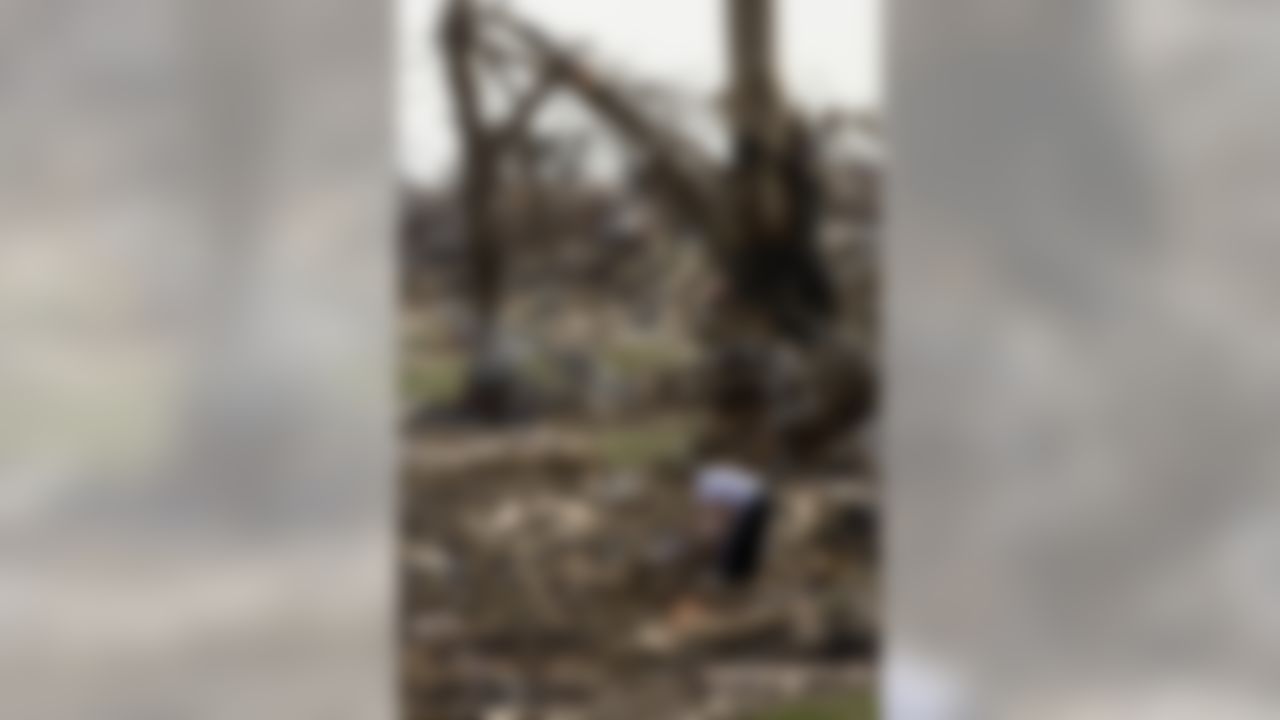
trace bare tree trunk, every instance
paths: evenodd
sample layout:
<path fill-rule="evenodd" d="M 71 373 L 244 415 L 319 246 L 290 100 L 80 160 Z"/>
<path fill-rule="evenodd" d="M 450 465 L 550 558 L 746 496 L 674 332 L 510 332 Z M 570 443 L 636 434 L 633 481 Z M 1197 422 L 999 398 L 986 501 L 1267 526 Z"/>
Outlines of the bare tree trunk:
<path fill-rule="evenodd" d="M 511 370 L 505 366 L 499 346 L 499 323 L 504 281 L 504 258 L 497 212 L 500 186 L 500 147 L 486 128 L 476 72 L 472 59 L 478 36 L 477 18 L 471 0 L 452 0 L 444 18 L 442 42 L 449 82 L 455 102 L 455 122 L 462 150 L 462 189 L 468 259 L 468 291 L 473 313 L 469 386 L 464 401 L 465 409 L 486 417 L 503 415 L 510 400 Z"/>
<path fill-rule="evenodd" d="M 734 151 L 726 203 L 732 229 L 726 274 L 727 290 L 713 337 L 710 389 L 717 433 L 749 448 L 767 464 L 789 450 L 811 450 L 859 419 L 869 406 L 865 366 L 840 337 L 837 292 L 822 258 L 818 234 L 822 200 L 820 175 L 811 152 L 808 129 L 791 110 L 777 72 L 775 0 L 726 0 L 729 60 L 731 69 L 730 114 Z M 798 392 L 795 386 L 781 391 L 778 357 L 787 348 L 803 357 L 806 392 L 817 400 L 803 402 L 779 394 Z M 798 416 L 789 408 L 809 406 Z"/>
<path fill-rule="evenodd" d="M 786 111 L 775 74 L 774 7 L 773 0 L 729 0 L 730 60 L 731 73 L 730 112 L 735 148 L 732 189 L 734 216 L 739 219 L 738 241 L 744 243 L 759 242 L 782 233 L 786 220 L 785 196 L 776 168 L 786 151 L 785 122 Z"/>
<path fill-rule="evenodd" d="M 734 154 L 723 204 L 730 236 L 725 240 L 724 292 L 712 332 L 707 383 L 712 409 L 712 433 L 725 451 L 753 455 L 756 461 L 769 464 L 774 456 L 770 427 L 772 352 L 777 341 L 771 297 L 761 293 L 772 281 L 776 269 L 761 262 L 769 249 L 787 241 L 789 207 L 779 168 L 786 153 L 786 111 L 775 71 L 774 0 L 726 0 L 727 45 L 730 74 L 728 109 Z"/>
<path fill-rule="evenodd" d="M 735 154 L 730 179 L 730 213 L 734 220 L 734 251 L 729 270 L 738 302 L 772 333 L 791 341 L 809 342 L 835 314 L 835 294 L 819 253 L 816 221 L 821 211 L 821 181 L 810 151 L 809 131 L 790 108 L 777 73 L 775 0 L 728 0 L 730 62 L 732 67 L 731 118 Z"/>

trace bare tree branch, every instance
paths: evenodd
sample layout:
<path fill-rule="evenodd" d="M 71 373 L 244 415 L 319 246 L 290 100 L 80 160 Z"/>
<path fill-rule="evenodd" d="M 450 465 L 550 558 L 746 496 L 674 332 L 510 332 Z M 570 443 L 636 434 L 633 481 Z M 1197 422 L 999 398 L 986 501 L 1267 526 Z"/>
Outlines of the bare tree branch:
<path fill-rule="evenodd" d="M 520 97 L 505 121 L 491 132 L 491 141 L 502 151 L 508 149 L 523 136 L 527 133 L 532 124 L 533 119 L 546 102 L 560 86 L 560 78 L 554 73 L 545 70 L 539 77 L 534 86 Z"/>
<path fill-rule="evenodd" d="M 655 170 L 671 187 L 673 196 L 691 219 L 706 229 L 714 244 L 723 240 L 724 209 L 717 191 L 718 173 L 714 164 L 693 145 L 649 119 L 635 101 L 593 70 L 572 52 L 537 29 L 506 11 L 489 8 L 485 16 L 520 40 L 533 61 L 562 79 L 567 90 L 571 90 L 616 132 L 623 136 L 629 144 L 647 154 Z"/>

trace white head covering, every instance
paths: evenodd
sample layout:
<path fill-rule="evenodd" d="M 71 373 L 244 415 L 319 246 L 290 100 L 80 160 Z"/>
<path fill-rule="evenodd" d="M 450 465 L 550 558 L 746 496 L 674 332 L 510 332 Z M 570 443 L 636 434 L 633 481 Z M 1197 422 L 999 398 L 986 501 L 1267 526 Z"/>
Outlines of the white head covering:
<path fill-rule="evenodd" d="M 750 469 L 741 466 L 724 463 L 717 463 L 702 468 L 697 474 L 695 480 L 695 494 L 699 502 L 708 504 L 725 505 L 736 508 L 745 507 L 757 501 L 763 492 L 763 483 L 759 475 Z"/>

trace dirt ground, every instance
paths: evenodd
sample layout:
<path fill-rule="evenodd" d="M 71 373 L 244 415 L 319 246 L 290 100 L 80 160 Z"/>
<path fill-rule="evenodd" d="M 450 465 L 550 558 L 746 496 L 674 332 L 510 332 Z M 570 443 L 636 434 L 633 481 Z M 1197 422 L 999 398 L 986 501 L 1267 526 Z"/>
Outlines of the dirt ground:
<path fill-rule="evenodd" d="M 679 565 L 681 536 L 690 522 L 687 440 L 694 430 L 686 417 L 669 414 L 629 420 L 618 426 L 545 424 L 500 431 L 432 430 L 410 439 L 403 493 L 405 539 L 403 559 L 405 669 L 408 697 L 414 719 L 561 718 L 636 720 L 655 718 L 752 718 L 754 712 L 797 698 L 849 697 L 869 688 L 875 643 L 874 492 L 870 478 L 839 467 L 782 478 L 778 484 L 779 513 L 761 582 L 749 591 L 712 608 L 692 608 L 682 601 L 690 587 Z"/>

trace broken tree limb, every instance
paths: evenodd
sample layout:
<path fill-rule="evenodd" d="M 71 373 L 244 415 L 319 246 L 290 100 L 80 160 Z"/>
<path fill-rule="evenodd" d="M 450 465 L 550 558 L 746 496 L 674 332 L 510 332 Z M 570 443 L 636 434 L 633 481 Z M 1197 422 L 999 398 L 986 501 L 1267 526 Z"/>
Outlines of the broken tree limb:
<path fill-rule="evenodd" d="M 556 74 L 549 72 L 543 72 L 533 86 L 518 101 L 506 120 L 491 132 L 491 141 L 502 151 L 509 150 L 517 141 L 528 133 L 534 117 L 558 88 L 560 80 Z"/>
<path fill-rule="evenodd" d="M 484 116 L 478 84 L 471 57 L 477 31 L 472 4 L 467 0 L 454 0 L 448 8 L 442 28 L 442 42 L 449 82 L 454 97 L 455 123 L 463 154 L 462 187 L 470 260 L 470 291 L 482 333 L 486 334 L 495 320 L 501 276 L 501 252 L 493 208 L 498 169 L 496 149 L 484 127 Z"/>
<path fill-rule="evenodd" d="M 636 102 L 614 84 L 606 80 L 568 49 L 529 24 L 504 10 L 489 8 L 484 15 L 519 41 L 532 62 L 561 77 L 567 90 L 571 91 L 632 147 L 644 153 L 650 161 L 655 172 L 668 185 L 681 211 L 706 230 L 714 246 L 725 236 L 723 208 L 716 187 L 720 179 L 714 163 L 708 159 L 693 145 L 649 118 Z"/>

